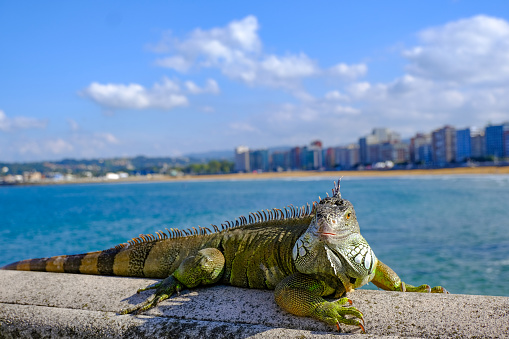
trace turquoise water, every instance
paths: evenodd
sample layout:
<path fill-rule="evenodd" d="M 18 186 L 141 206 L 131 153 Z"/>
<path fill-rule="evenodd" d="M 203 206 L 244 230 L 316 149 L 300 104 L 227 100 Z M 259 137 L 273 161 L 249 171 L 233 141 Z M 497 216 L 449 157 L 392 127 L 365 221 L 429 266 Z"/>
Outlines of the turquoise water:
<path fill-rule="evenodd" d="M 299 206 L 323 196 L 332 189 L 332 178 L 307 178 L 298 180 L 232 181 L 144 183 L 0 187 L 0 266 L 21 259 L 88 252 L 112 247 L 142 233 L 152 233 L 166 227 L 186 228 L 191 226 L 217 224 L 257 210 L 275 207 L 281 208 L 290 204 Z M 509 176 L 426 176 L 393 178 L 344 178 L 342 184 L 342 196 L 354 204 L 362 233 L 380 259 L 390 266 L 408 283 L 442 285 L 453 293 L 498 295 L 509 296 Z"/>

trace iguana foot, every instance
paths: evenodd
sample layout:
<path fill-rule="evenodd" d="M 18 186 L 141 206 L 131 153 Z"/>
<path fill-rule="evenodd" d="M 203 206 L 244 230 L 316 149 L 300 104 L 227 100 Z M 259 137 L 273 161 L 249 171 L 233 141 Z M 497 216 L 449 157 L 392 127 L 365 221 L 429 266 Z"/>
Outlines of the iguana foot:
<path fill-rule="evenodd" d="M 426 284 L 418 286 L 413 286 L 409 284 L 404 283 L 394 271 L 388 266 L 379 260 L 378 259 L 374 278 L 371 282 L 378 287 L 385 290 L 407 292 L 439 293 L 443 293 L 447 294 L 449 293 L 446 289 L 441 286 L 437 286 L 432 288 Z"/>
<path fill-rule="evenodd" d="M 340 324 L 352 325 L 359 326 L 364 334 L 365 332 L 365 325 L 363 315 L 356 307 L 342 306 L 347 303 L 351 306 L 352 302 L 349 298 L 342 298 L 333 302 L 325 301 L 316 307 L 313 316 L 314 317 L 331 325 L 332 326 L 336 326 L 339 332 L 341 332 Z M 346 318 L 347 314 L 353 316 L 352 318 Z"/>
<path fill-rule="evenodd" d="M 143 291 L 152 289 L 156 289 L 155 295 L 144 302 L 131 308 L 125 309 L 119 312 L 121 314 L 138 314 L 147 310 L 155 306 L 162 301 L 171 297 L 175 293 L 179 294 L 183 286 L 179 281 L 172 276 L 169 277 L 160 282 L 157 283 L 138 290 L 137 293 Z"/>

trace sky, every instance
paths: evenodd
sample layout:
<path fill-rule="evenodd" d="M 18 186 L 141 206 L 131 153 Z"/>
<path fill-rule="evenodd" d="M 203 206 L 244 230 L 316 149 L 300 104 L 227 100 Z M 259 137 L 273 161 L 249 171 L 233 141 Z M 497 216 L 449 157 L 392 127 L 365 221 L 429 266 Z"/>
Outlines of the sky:
<path fill-rule="evenodd" d="M 188 153 L 229 150 L 243 144 L 253 149 L 280 146 L 303 146 L 318 138 L 326 147 L 352 144 L 376 127 L 387 127 L 408 139 L 418 132 L 430 132 L 447 124 L 460 128 L 477 127 L 509 121 L 509 6 L 507 1 L 278 1 L 0 1 L 0 162 L 17 162 L 138 156 L 180 156 Z"/>

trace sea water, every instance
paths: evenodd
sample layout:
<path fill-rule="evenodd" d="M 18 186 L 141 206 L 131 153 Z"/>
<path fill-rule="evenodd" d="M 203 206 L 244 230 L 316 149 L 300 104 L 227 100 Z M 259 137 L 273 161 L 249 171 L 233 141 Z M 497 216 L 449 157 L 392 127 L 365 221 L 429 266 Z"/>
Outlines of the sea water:
<path fill-rule="evenodd" d="M 89 252 L 109 248 L 139 235 L 176 227 L 183 229 L 197 225 L 209 227 L 262 209 L 281 208 L 289 205 L 300 206 L 326 196 L 333 186 L 333 177 L 243 181 L 184 181 L 149 183 L 85 184 L 42 186 L 22 186 L 0 187 L 0 266 L 23 259 Z M 406 283 L 441 285 L 453 293 L 509 296 L 509 176 L 488 176 L 419 176 L 384 178 L 343 178 L 341 186 L 342 197 L 353 202 L 363 236 L 367 239 L 378 258 L 394 269 Z M 366 288 L 376 288 L 371 283 Z"/>

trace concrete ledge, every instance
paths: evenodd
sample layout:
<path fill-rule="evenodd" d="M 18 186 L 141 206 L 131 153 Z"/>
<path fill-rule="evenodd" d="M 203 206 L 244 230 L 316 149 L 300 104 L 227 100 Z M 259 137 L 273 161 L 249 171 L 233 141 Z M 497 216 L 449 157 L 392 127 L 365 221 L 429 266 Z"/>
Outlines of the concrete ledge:
<path fill-rule="evenodd" d="M 272 291 L 254 290 L 224 286 L 217 286 L 186 291 L 179 296 L 166 301 L 156 308 L 140 316 L 118 315 L 117 311 L 142 301 L 151 294 L 147 292 L 136 295 L 135 290 L 156 281 L 151 279 L 144 279 L 33 272 L 0 271 L 0 338 L 34 337 L 119 338 L 174 337 L 253 338 L 284 337 L 321 338 L 337 336 L 333 329 L 312 319 L 296 317 L 283 311 L 275 304 Z M 509 337 L 509 297 L 420 294 L 359 290 L 348 295 L 365 315 L 367 335 L 361 335 L 358 329 L 352 326 L 342 326 L 344 330 L 352 336 L 361 338 L 386 336 L 411 337 Z"/>

